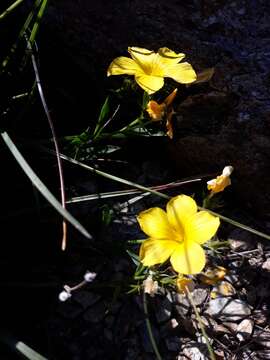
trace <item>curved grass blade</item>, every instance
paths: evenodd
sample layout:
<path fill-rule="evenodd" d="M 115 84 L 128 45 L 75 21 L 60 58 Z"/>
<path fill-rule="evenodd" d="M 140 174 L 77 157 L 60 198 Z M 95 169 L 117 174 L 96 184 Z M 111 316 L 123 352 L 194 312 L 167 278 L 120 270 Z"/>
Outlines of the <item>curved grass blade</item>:
<path fill-rule="evenodd" d="M 7 133 L 3 132 L 1 135 L 5 143 L 16 160 L 33 184 L 41 193 L 54 208 L 68 221 L 82 234 L 88 239 L 92 239 L 92 237 L 86 229 L 66 210 L 62 206 L 59 202 L 46 186 L 35 173 L 26 161 L 13 142 Z"/>
<path fill-rule="evenodd" d="M 0 20 L 1 20 L 11 13 L 19 4 L 20 6 L 20 2 L 21 3 L 25 0 L 18 0 L 16 1 L 11 5 L 1 14 L 0 15 Z"/>

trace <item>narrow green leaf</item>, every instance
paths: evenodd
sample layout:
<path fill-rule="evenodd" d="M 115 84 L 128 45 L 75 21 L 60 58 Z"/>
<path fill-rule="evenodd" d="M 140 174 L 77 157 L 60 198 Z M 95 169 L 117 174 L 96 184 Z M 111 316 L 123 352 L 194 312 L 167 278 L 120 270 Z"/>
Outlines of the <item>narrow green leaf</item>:
<path fill-rule="evenodd" d="M 29 40 L 31 44 L 33 44 L 35 40 L 39 28 L 41 21 L 41 20 L 43 16 L 48 2 L 47 0 L 43 0 L 39 10 L 37 16 L 36 20 L 33 26 Z"/>
<path fill-rule="evenodd" d="M 126 250 L 126 251 L 130 257 L 132 261 L 133 261 L 136 266 L 139 266 L 140 265 L 140 261 L 138 255 L 137 255 L 129 250 Z"/>
<path fill-rule="evenodd" d="M 17 39 L 10 49 L 9 53 L 4 60 L 1 65 L 0 73 L 2 73 L 5 69 L 9 62 L 12 56 L 15 52 L 18 46 L 18 44 L 25 34 L 25 33 L 29 26 L 33 18 L 37 8 L 40 6 L 42 0 L 36 0 L 31 11 L 28 16 L 25 22 L 20 31 Z"/>
<path fill-rule="evenodd" d="M 92 237 L 84 227 L 66 210 L 62 206 L 60 203 L 35 173 L 26 161 L 13 142 L 7 133 L 3 132 L 1 135 L 5 143 L 16 160 L 33 184 L 41 193 L 54 208 L 68 221 L 80 232 L 89 239 L 92 239 Z"/>
<path fill-rule="evenodd" d="M 16 1 L 11 5 L 1 14 L 0 15 L 0 20 L 1 20 L 9 14 L 19 5 L 21 4 L 19 3 L 21 3 L 25 0 L 18 0 Z"/>
<path fill-rule="evenodd" d="M 20 341 L 15 344 L 15 346 L 17 351 L 18 351 L 26 357 L 27 359 L 32 360 L 46 360 L 48 359 L 44 357 L 24 343 Z"/>
<path fill-rule="evenodd" d="M 93 136 L 96 137 L 103 125 L 109 113 L 109 97 L 107 97 L 101 109 L 97 123 L 94 131 Z"/>

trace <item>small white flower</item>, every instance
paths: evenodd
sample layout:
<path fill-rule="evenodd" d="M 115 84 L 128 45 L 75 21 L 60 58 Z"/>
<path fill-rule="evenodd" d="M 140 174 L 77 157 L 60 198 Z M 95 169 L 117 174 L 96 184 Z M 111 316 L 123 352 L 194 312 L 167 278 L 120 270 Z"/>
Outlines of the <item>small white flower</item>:
<path fill-rule="evenodd" d="M 87 282 L 91 282 L 96 278 L 97 274 L 93 272 L 87 271 L 84 276 L 84 280 Z"/>
<path fill-rule="evenodd" d="M 62 291 L 59 295 L 59 300 L 63 302 L 64 302 L 72 296 L 70 292 L 64 291 Z"/>

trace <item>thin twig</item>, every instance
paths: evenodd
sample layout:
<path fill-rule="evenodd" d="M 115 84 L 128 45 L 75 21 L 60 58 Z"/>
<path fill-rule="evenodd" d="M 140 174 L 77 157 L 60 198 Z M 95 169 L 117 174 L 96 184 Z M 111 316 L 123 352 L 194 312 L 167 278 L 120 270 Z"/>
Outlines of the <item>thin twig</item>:
<path fill-rule="evenodd" d="M 63 172 L 58 143 L 53 123 L 47 104 L 42 87 L 41 83 L 37 64 L 32 48 L 30 41 L 27 38 L 27 48 L 31 55 L 31 59 L 35 75 L 36 81 L 37 86 L 39 94 L 49 125 L 52 133 L 55 149 L 57 161 L 59 176 L 60 185 L 61 193 L 61 202 L 64 209 L 66 209 L 65 189 L 64 184 L 64 179 Z M 61 247 L 63 251 L 66 249 L 67 227 L 66 221 L 63 218 L 62 226 L 63 232 L 62 243 Z"/>

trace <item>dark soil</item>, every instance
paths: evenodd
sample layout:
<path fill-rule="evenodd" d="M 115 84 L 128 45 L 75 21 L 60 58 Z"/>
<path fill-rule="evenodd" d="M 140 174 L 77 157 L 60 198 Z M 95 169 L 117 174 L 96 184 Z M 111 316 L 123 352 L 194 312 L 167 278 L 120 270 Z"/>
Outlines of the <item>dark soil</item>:
<path fill-rule="evenodd" d="M 127 46 L 139 46 L 155 50 L 163 46 L 186 53 L 188 59 L 198 71 L 213 66 L 216 72 L 210 83 L 187 88 L 181 87 L 176 101 L 175 138 L 171 140 L 162 138 L 131 140 L 115 143 L 123 147 L 114 157 L 123 163 L 95 163 L 99 168 L 144 185 L 156 185 L 198 175 L 208 178 L 220 172 L 225 165 L 232 164 L 235 168 L 234 184 L 224 195 L 226 215 L 265 232 L 270 232 L 269 136 L 270 82 L 269 63 L 269 32 L 270 8 L 266 0 L 224 1 L 193 0 L 187 2 L 165 1 L 120 0 L 116 3 L 61 0 L 50 2 L 38 36 L 40 75 L 59 139 L 64 136 L 82 133 L 89 126 L 94 127 L 100 107 L 109 90 L 121 84 L 122 78 L 106 79 L 107 65 L 117 56 L 127 55 Z M 1 182 L 1 215 L 2 243 L 0 259 L 1 289 L 0 359 L 19 359 L 13 344 L 21 340 L 50 359 L 82 360 L 87 359 L 155 359 L 146 329 L 141 296 L 127 295 L 127 283 L 136 269 L 126 252 L 127 240 L 142 238 L 134 215 L 150 206 L 164 206 L 164 202 L 150 196 L 121 212 L 118 207 L 128 199 L 89 202 L 69 205 L 69 209 L 93 235 L 94 240 L 90 243 L 69 226 L 68 231 L 68 247 L 65 253 L 61 252 L 61 220 L 34 189 L 2 143 L 0 149 L 2 167 Z M 269 359 L 269 273 L 264 264 L 270 256 L 269 245 L 258 238 L 248 236 L 245 232 L 235 237 L 253 244 L 245 249 L 225 249 L 219 258 L 209 257 L 213 262 L 228 267 L 234 278 L 228 279 L 237 292 L 230 299 L 239 299 L 252 309 L 248 318 L 253 321 L 252 333 L 243 341 L 236 338 L 236 326 L 242 321 L 236 321 L 227 332 L 217 326 L 227 322 L 215 319 L 216 324 L 207 329 L 219 359 Z M 1 77 L 1 127 L 9 133 L 31 165 L 52 191 L 58 196 L 59 189 L 55 159 L 41 150 L 39 145 L 44 142 L 46 147 L 51 136 L 38 96 L 23 113 L 21 104 L 13 105 L 9 98 L 31 87 L 33 74 L 30 68 L 26 74 L 18 71 Z M 205 348 L 191 310 L 184 314 L 178 311 L 183 304 L 176 299 L 174 291 L 164 291 L 149 302 L 150 316 L 155 337 L 163 359 L 187 359 L 186 347 Z M 67 197 L 121 189 L 126 187 L 97 177 L 70 164 L 64 164 Z M 28 1 L 0 24 L 1 37 L 0 54 L 2 59 L 15 38 L 32 1 Z M 79 291 L 66 303 L 59 303 L 58 296 L 64 284 L 73 285 L 81 281 L 87 269 L 98 274 L 94 283 Z M 115 215 L 107 228 L 102 221 L 102 208 L 105 204 L 115 207 Z M 231 238 L 234 227 L 224 224 L 219 235 L 222 239 Z M 207 299 L 198 305 L 203 317 L 209 304 L 210 287 L 206 287 Z M 202 191 L 202 187 L 188 185 L 180 191 L 188 194 Z M 170 311 L 164 315 L 165 301 L 169 301 Z M 203 355 L 193 356 L 189 359 L 204 359 Z M 112 282 L 120 285 L 113 288 L 106 286 Z M 1 4 L 0 12 L 11 2 Z M 102 254 L 93 251 L 92 246 L 96 247 Z M 173 319 L 179 324 L 173 329 Z M 179 191 L 175 190 L 169 194 L 176 195 Z"/>

